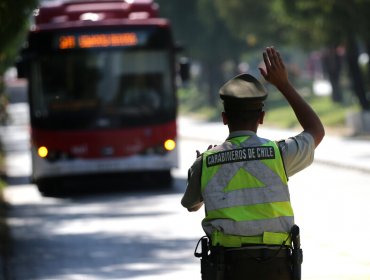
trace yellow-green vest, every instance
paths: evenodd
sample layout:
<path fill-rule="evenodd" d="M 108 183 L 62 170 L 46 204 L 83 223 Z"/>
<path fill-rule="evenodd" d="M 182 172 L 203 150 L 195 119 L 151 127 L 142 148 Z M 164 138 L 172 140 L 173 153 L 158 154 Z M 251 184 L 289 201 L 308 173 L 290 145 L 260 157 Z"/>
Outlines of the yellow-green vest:
<path fill-rule="evenodd" d="M 221 145 L 204 153 L 203 158 L 201 182 L 202 195 L 205 202 L 206 216 L 202 223 L 203 228 L 210 237 L 216 231 L 226 235 L 247 236 L 262 236 L 268 233 L 289 233 L 291 228 L 294 224 L 294 218 L 287 183 L 287 179 L 280 151 L 275 142 L 254 135 L 230 138 Z"/>

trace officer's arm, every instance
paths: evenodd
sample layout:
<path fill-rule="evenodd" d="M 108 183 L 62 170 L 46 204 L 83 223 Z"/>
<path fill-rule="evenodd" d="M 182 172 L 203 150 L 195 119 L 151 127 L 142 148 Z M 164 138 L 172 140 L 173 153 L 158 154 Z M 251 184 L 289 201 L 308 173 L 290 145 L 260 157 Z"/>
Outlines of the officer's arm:
<path fill-rule="evenodd" d="M 201 190 L 200 179 L 201 173 L 202 157 L 199 156 L 189 170 L 188 173 L 187 187 L 185 192 L 181 201 L 181 203 L 187 210 L 191 212 L 199 210 L 203 204 L 203 200 L 201 194 Z"/>
<path fill-rule="evenodd" d="M 298 120 L 305 132 L 309 133 L 313 136 L 316 148 L 317 147 L 325 135 L 325 131 L 320 119 L 310 106 L 297 92 L 288 79 L 287 71 L 278 51 L 273 48 L 266 48 L 266 52 L 263 53 L 263 57 L 265 64 L 266 70 L 260 68 L 261 73 L 265 79 L 276 87 L 285 97 L 291 106 Z"/>
<path fill-rule="evenodd" d="M 203 202 L 199 202 L 199 203 L 189 208 L 187 208 L 189 212 L 193 212 L 197 211 L 203 206 Z"/>

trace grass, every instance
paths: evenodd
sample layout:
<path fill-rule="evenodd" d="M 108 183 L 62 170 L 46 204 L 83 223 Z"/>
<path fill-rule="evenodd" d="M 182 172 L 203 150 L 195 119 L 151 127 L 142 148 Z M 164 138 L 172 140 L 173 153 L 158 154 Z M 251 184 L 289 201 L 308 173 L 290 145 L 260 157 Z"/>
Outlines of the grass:
<path fill-rule="evenodd" d="M 359 107 L 354 104 L 345 105 L 334 103 L 329 96 L 315 96 L 311 94 L 307 94 L 304 98 L 312 107 L 319 116 L 326 128 L 332 131 L 342 131 L 346 130 L 346 116 L 349 111 L 358 111 Z M 180 114 L 186 115 L 211 121 L 220 120 L 220 113 L 222 110 L 222 106 L 219 101 L 216 106 L 212 107 L 208 105 L 204 94 L 201 94 L 194 86 L 187 89 L 179 89 L 180 110 Z M 293 111 L 283 96 L 279 93 L 269 90 L 270 91 L 268 99 L 265 105 L 266 115 L 264 125 L 286 129 L 295 128 L 299 126 L 299 125 Z"/>
<path fill-rule="evenodd" d="M 359 108 L 355 105 L 344 105 L 338 104 L 333 102 L 329 96 L 320 97 L 316 96 L 312 96 L 305 99 L 319 116 L 325 127 L 333 129 L 346 129 L 346 116 L 349 111 L 355 111 Z M 267 125 L 275 126 L 283 128 L 293 128 L 299 125 L 292 110 L 285 100 L 280 101 L 268 101 L 266 105 L 266 110 L 267 112 L 265 121 Z M 276 105 L 277 102 L 280 105 Z"/>

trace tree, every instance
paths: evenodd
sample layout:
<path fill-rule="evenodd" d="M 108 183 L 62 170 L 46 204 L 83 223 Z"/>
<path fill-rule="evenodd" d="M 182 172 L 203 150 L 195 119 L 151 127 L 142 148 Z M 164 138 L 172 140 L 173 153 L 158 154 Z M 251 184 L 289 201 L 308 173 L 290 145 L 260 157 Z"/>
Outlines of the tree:
<path fill-rule="evenodd" d="M 19 0 L 15 1 L 11 0 L 2 0 L 0 3 L 0 75 L 0 122 L 4 121 L 6 117 L 5 111 L 6 102 L 6 98 L 4 98 L 4 87 L 3 76 L 8 67 L 15 63 L 14 62 L 27 30 L 29 17 L 37 2 L 36 0 Z"/>
<path fill-rule="evenodd" d="M 231 31 L 241 38 L 254 38 L 253 43 L 258 47 L 269 45 L 277 41 L 287 43 L 300 44 L 304 49 L 324 48 L 325 67 L 333 87 L 333 100 L 337 102 L 342 101 L 342 94 L 339 82 L 340 72 L 342 68 L 343 59 L 337 51 L 339 46 L 346 46 L 346 61 L 353 86 L 353 90 L 358 99 L 361 106 L 364 110 L 370 109 L 370 103 L 366 95 L 366 89 L 357 60 L 359 52 L 359 42 L 365 45 L 370 53 L 370 35 L 368 31 L 370 27 L 370 0 L 285 0 L 263 1 L 241 0 L 213 0 L 220 15 L 227 23 Z M 370 78 L 370 63 L 369 65 L 369 80 Z"/>
<path fill-rule="evenodd" d="M 272 44 L 272 42 L 281 41 L 285 41 L 286 36 L 285 27 L 278 18 L 279 15 L 275 13 L 274 6 L 274 1 L 235 0 L 230 0 L 226 1 L 220 0 L 215 0 L 214 2 L 217 10 L 220 16 L 226 23 L 230 31 L 234 33 L 243 40 L 245 40 L 250 48 L 256 47 L 259 48 Z"/>
<path fill-rule="evenodd" d="M 14 63 L 14 60 L 24 39 L 24 37 L 28 28 L 30 15 L 37 4 L 37 0 L 19 0 L 15 1 L 11 0 L 2 0 L 0 3 L 0 39 L 1 37 L 0 46 L 0 78 L 8 67 Z"/>
<path fill-rule="evenodd" d="M 237 61 L 246 47 L 245 43 L 231 32 L 224 21 L 220 18 L 212 0 L 174 0 L 168 1 L 162 0 L 158 0 L 161 15 L 170 19 L 175 33 L 175 38 L 180 40 L 185 46 L 185 50 L 191 58 L 200 61 L 203 67 L 202 80 L 206 81 L 209 103 L 214 105 L 217 100 L 217 91 L 219 87 L 224 81 L 221 67 L 225 60 L 231 59 Z"/>
<path fill-rule="evenodd" d="M 353 86 L 353 90 L 363 110 L 370 110 L 370 101 L 366 94 L 366 89 L 361 70 L 358 63 L 359 49 L 359 43 L 366 47 L 370 53 L 370 0 L 291 0 L 256 1 L 248 0 L 192 0 L 184 1 L 176 0 L 168 1 L 162 0 L 163 5 L 172 6 L 172 12 L 178 7 L 187 7 L 168 15 L 181 32 L 180 36 L 186 38 L 185 42 L 191 42 L 192 49 L 198 58 L 218 64 L 229 57 L 238 57 L 243 52 L 273 44 L 274 42 L 298 44 L 307 50 L 311 49 L 324 48 L 324 67 L 332 84 L 334 102 L 342 102 L 342 95 L 339 79 L 343 63 L 346 63 Z M 345 46 L 345 61 L 338 50 Z M 368 77 L 370 81 L 370 65 L 369 63 Z M 213 64 L 210 69 L 218 69 Z M 230 51 L 234 46 L 235 50 Z M 212 42 L 211 46 L 207 43 Z"/>
<path fill-rule="evenodd" d="M 325 63 L 329 72 L 329 77 L 333 86 L 334 92 L 333 96 L 335 101 L 341 101 L 341 95 L 339 85 L 339 72 L 341 68 L 338 59 L 334 51 L 339 45 L 344 45 L 346 49 L 346 60 L 352 82 L 354 92 L 363 110 L 370 110 L 370 101 L 367 97 L 363 77 L 358 62 L 359 51 L 358 44 L 359 40 L 366 41 L 368 39 L 363 39 L 369 36 L 367 30 L 364 26 L 369 27 L 370 23 L 369 11 L 370 5 L 367 0 L 333 0 L 329 1 L 325 0 L 277 0 L 278 6 L 281 12 L 283 21 L 291 26 L 292 29 L 305 37 L 305 39 L 302 38 L 298 41 L 305 44 L 314 44 L 317 46 L 326 46 L 328 50 Z"/>

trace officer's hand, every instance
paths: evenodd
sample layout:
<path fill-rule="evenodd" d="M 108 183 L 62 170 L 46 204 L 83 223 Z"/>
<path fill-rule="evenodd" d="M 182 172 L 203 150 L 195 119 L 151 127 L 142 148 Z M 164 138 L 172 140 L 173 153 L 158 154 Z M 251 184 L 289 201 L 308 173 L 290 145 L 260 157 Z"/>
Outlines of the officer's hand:
<path fill-rule="evenodd" d="M 281 57 L 279 52 L 272 47 L 268 47 L 264 53 L 263 51 L 263 58 L 265 65 L 266 69 L 259 68 L 261 74 L 265 79 L 267 81 L 275 86 L 279 89 L 284 87 L 289 84 L 288 75 L 285 65 Z"/>
<path fill-rule="evenodd" d="M 196 150 L 196 156 L 197 158 L 202 155 L 201 154 L 199 151 L 200 150 Z M 218 146 L 216 145 L 209 145 L 207 149 L 208 150 L 210 150 L 212 148 Z"/>
<path fill-rule="evenodd" d="M 198 158 L 201 154 L 198 149 L 197 151 L 196 149 L 196 158 Z"/>

